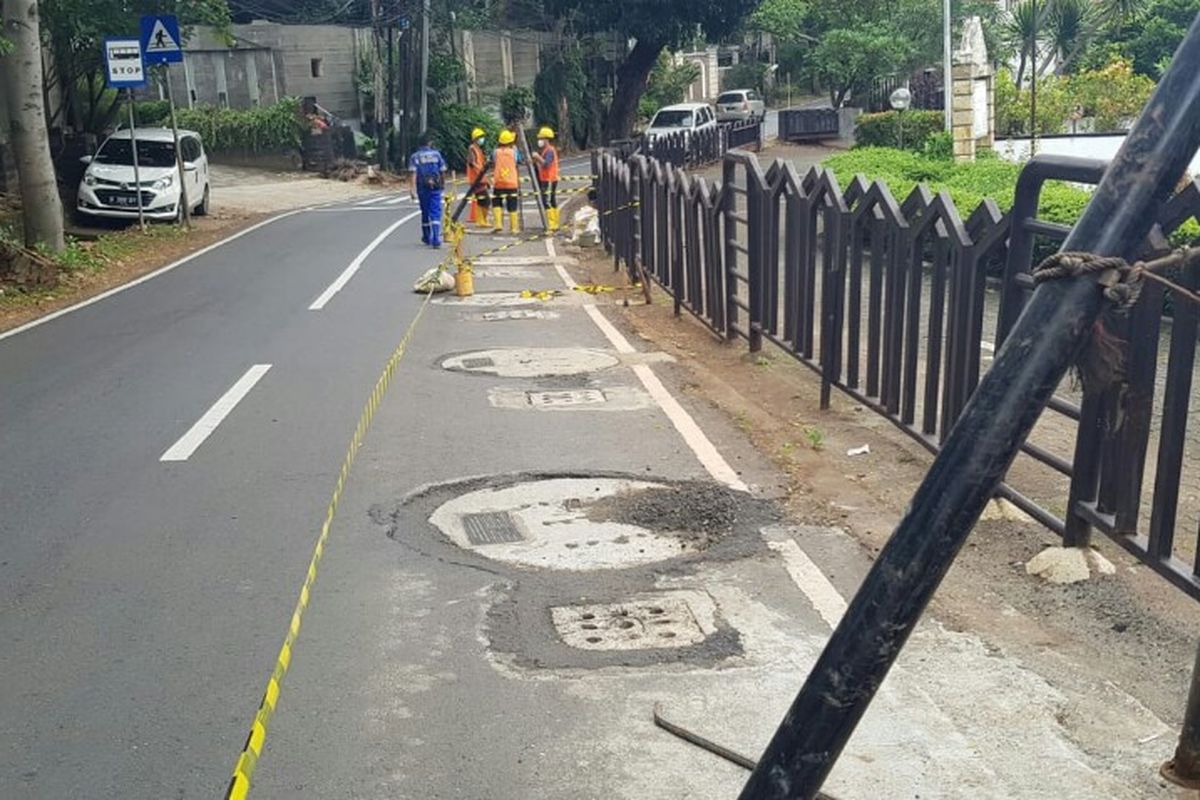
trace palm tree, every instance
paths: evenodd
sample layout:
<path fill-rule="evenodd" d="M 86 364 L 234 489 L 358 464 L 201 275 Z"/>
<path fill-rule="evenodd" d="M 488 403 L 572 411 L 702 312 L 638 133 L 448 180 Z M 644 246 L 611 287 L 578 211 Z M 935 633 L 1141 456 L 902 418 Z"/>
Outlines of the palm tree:
<path fill-rule="evenodd" d="M 1119 34 L 1123 26 L 1143 13 L 1148 5 L 1148 0 L 1102 0 L 1100 7 L 1100 13 L 1104 21 Z"/>
<path fill-rule="evenodd" d="M 1038 22 L 1039 10 L 1035 8 L 1035 0 L 1022 0 L 1010 10 L 1003 24 L 1001 35 L 1006 44 L 1019 53 L 1019 64 L 1016 80 L 1017 87 L 1022 85 L 1032 42 L 1041 31 Z"/>
<path fill-rule="evenodd" d="M 1090 0 L 1050 0 L 1046 22 L 1047 38 L 1057 59 L 1057 72 L 1061 74 L 1067 70 L 1070 64 L 1090 41 L 1096 30 L 1094 7 Z"/>

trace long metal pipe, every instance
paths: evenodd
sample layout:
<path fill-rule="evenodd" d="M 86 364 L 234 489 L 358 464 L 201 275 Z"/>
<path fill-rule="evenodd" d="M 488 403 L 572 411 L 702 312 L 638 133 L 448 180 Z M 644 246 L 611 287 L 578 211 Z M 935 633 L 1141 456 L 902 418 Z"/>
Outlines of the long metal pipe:
<path fill-rule="evenodd" d="M 1049 282 L 1038 289 L 926 475 L 899 526 L 873 566 L 742 791 L 740 800 L 811 799 L 817 794 L 934 593 L 1061 379 L 1088 339 L 1105 302 L 1094 276 Z M 1200 16 L 1177 51 L 1169 68 L 1063 248 L 1131 258 L 1139 253 L 1162 202 L 1166 200 L 1200 145 Z"/>

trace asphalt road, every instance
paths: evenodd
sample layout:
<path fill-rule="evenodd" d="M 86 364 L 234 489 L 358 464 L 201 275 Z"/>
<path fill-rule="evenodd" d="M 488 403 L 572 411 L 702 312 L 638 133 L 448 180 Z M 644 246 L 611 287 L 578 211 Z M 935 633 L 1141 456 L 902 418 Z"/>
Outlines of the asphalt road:
<path fill-rule="evenodd" d="M 411 283 L 439 257 L 421 246 L 412 204 L 395 193 L 287 215 L 153 279 L 0 342 L 0 798 L 221 798 L 278 655 L 346 450 L 382 368 L 420 312 L 421 320 L 349 475 L 253 783 L 254 798 L 461 798 L 465 800 L 665 800 L 737 796 L 745 772 L 652 727 L 651 709 L 741 752 L 760 752 L 869 564 L 858 544 L 836 528 L 779 527 L 766 499 L 779 477 L 729 417 L 681 390 L 688 374 L 645 342 L 631 341 L 587 295 L 569 290 L 551 302 L 496 306 L 422 302 Z M 1066 701 L 1040 677 L 970 637 L 921 625 L 829 786 L 839 797 L 1159 797 L 1154 782 L 1133 790 L 1120 772 L 1149 776 L 1153 752 L 1111 754 L 1070 740 L 1056 715 Z M 652 615 L 686 602 L 679 630 L 695 644 L 590 650 L 563 630 L 558 616 L 594 607 L 609 619 L 604 636 L 622 636 L 631 607 Z M 526 289 L 563 289 L 570 276 L 539 240 L 478 267 L 479 301 Z M 691 486 L 644 509 L 635 491 L 618 495 L 645 523 L 608 533 L 596 519 L 562 517 L 614 478 Z M 448 505 L 473 499 L 474 516 L 560 514 L 515 539 L 464 544 L 433 523 Z M 728 512 L 736 523 L 702 550 L 687 536 Z M 1156 720 L 1122 732 L 1122 741 L 1152 741 L 1163 729 Z M 539 495 L 547 475 L 570 484 L 558 501 Z M 556 377 L 537 372 L 580 359 L 595 365 Z M 509 357 L 516 374 L 488 373 Z M 571 396 L 592 407 L 555 407 Z M 526 316 L 486 318 L 510 308 Z"/>

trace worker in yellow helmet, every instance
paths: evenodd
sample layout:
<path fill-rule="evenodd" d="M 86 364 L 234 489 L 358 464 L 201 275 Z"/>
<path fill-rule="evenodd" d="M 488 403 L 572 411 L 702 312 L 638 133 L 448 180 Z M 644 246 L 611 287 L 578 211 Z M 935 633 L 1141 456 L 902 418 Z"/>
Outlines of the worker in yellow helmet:
<path fill-rule="evenodd" d="M 559 210 L 557 204 L 557 189 L 560 178 L 558 151 L 552 143 L 555 137 L 554 129 L 544 125 L 538 133 L 538 151 L 531 155 L 537 166 L 537 177 L 543 205 L 546 210 L 550 231 L 557 231 L 560 225 Z"/>
<path fill-rule="evenodd" d="M 471 142 L 469 146 L 466 163 L 466 178 L 468 187 L 476 187 L 472 201 L 472 219 L 481 227 L 488 227 L 490 200 L 486 181 L 480 179 L 486 175 L 488 159 L 484 149 L 486 141 L 486 132 L 481 128 L 475 128 L 471 134 Z"/>
<path fill-rule="evenodd" d="M 493 154 L 492 161 L 493 165 L 492 178 L 494 218 L 494 232 L 503 231 L 503 212 L 508 211 L 512 234 L 520 233 L 519 192 L 520 178 L 518 166 L 524 160 L 515 146 L 516 135 L 511 129 L 504 129 L 499 134 L 497 147 Z"/>

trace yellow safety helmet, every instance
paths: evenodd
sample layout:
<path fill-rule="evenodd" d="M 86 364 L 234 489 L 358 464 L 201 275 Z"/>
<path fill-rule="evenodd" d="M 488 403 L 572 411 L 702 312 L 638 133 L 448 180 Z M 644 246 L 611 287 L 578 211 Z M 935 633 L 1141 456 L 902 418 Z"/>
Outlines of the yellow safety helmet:
<path fill-rule="evenodd" d="M 516 140 L 516 135 L 510 130 L 506 129 L 501 131 L 498 138 L 499 144 L 504 145 L 513 144 Z"/>
<path fill-rule="evenodd" d="M 476 127 L 471 133 L 471 139 L 474 140 L 486 136 L 486 132 L 481 128 Z"/>
<path fill-rule="evenodd" d="M 555 139 L 555 133 L 553 129 L 547 126 L 544 126 L 539 130 L 538 135 L 538 139 Z"/>

